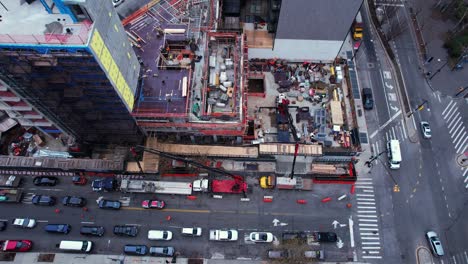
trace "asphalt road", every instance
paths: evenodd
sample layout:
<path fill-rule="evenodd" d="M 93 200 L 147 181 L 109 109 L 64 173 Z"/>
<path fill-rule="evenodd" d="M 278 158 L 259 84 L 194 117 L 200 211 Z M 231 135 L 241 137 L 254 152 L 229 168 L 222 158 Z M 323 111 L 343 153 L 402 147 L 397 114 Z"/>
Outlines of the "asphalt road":
<path fill-rule="evenodd" d="M 249 196 L 252 201 L 246 202 L 240 201 L 240 196 L 234 195 L 225 196 L 221 199 L 215 199 L 206 194 L 199 195 L 197 200 L 193 201 L 183 196 L 159 195 L 158 198 L 166 201 L 168 208 L 161 210 L 140 208 L 140 204 L 142 200 L 156 197 L 148 194 L 97 193 L 92 191 L 90 186 L 73 186 L 70 179 L 64 178 L 59 185 L 52 187 L 32 187 L 32 180 L 28 178 L 24 185 L 25 193 L 49 194 L 58 198 L 68 195 L 84 196 L 88 200 L 87 211 L 77 208 L 66 207 L 59 204 L 55 206 L 36 206 L 29 203 L 27 199 L 21 204 L 0 204 L 2 211 L 2 219 L 10 222 L 17 217 L 27 217 L 36 219 L 40 223 L 33 229 L 18 229 L 9 225 L 6 231 L 0 233 L 0 239 L 31 239 L 34 243 L 33 251 L 50 252 L 57 252 L 55 245 L 61 240 L 88 239 L 96 243 L 93 253 L 108 254 L 121 254 L 124 244 L 144 244 L 148 246 L 166 245 L 175 247 L 183 257 L 198 257 L 235 259 L 240 257 L 255 259 L 265 258 L 267 249 L 281 246 L 279 240 L 283 231 L 335 231 L 344 244 L 340 249 L 335 243 L 309 246 L 304 248 L 324 248 L 328 258 L 332 260 L 343 260 L 349 256 L 350 246 L 350 239 L 348 227 L 334 229 L 331 223 L 335 220 L 345 224 L 351 213 L 345 206 L 347 201 L 320 203 L 321 198 L 328 196 L 338 197 L 349 190 L 349 186 L 337 185 L 315 185 L 314 191 L 306 192 L 275 190 L 261 190 L 257 185 Z M 239 240 L 235 242 L 208 242 L 208 230 L 218 228 L 236 228 L 239 232 Z M 116 211 L 99 209 L 95 201 L 101 196 L 110 199 L 130 198 L 129 206 Z M 272 244 L 254 244 L 245 237 L 252 231 L 270 231 L 277 237 L 276 242 Z M 132 238 L 115 236 L 112 231 L 114 225 L 135 225 L 139 227 L 138 237 Z M 147 240 L 147 231 L 153 229 L 161 229 L 173 231 L 174 238 L 168 242 L 151 241 Z M 79 228 L 83 225 L 103 225 L 106 231 L 104 237 L 86 237 L 79 234 Z M 66 235 L 52 234 L 46 233 L 43 229 L 47 223 L 64 223 L 72 225 L 72 231 Z M 203 228 L 203 236 L 198 238 L 181 237 L 181 228 L 198 226 Z M 273 203 L 263 203 L 263 195 L 273 195 Z M 308 204 L 297 204 L 296 199 L 306 199 Z M 249 182 L 255 185 L 257 179 L 249 178 Z M 274 219 L 283 224 L 274 225 Z M 61 213 L 54 213 L 56 208 L 60 209 Z M 166 220 L 169 215 L 171 220 Z"/>
<path fill-rule="evenodd" d="M 397 60 L 401 68 L 411 106 L 414 109 L 423 102 L 427 101 L 424 109 L 414 113 L 414 122 L 409 124 L 418 132 L 412 140 L 402 115 L 388 119 L 386 106 L 390 103 L 388 99 L 389 90 L 378 79 L 378 71 L 384 72 L 388 70 L 384 60 L 380 58 L 377 69 L 365 68 L 367 60 L 371 61 L 375 53 L 379 59 L 381 47 L 370 41 L 375 35 L 366 40 L 364 52 L 357 56 L 358 64 L 361 68 L 360 76 L 368 77 L 360 82 L 370 82 L 374 92 L 377 109 L 366 113 L 372 146 L 375 154 L 385 150 L 384 143 L 390 138 L 400 139 L 403 161 L 400 170 L 391 171 L 386 168 L 387 159 L 384 153 L 372 169 L 372 173 L 385 176 L 379 181 L 374 182 L 375 185 L 382 184 L 383 188 L 379 194 L 380 200 L 379 207 L 382 223 L 379 227 L 385 242 L 384 263 L 417 263 L 416 250 L 421 247 L 429 247 L 424 235 L 429 229 L 438 232 L 445 248 L 446 256 L 434 259 L 434 263 L 468 263 L 466 240 L 468 229 L 468 223 L 462 220 L 466 215 L 468 201 L 465 177 L 468 169 L 461 169 L 455 161 L 457 156 L 466 151 L 466 128 L 468 113 L 466 103 L 457 99 L 432 90 L 428 85 L 419 67 L 419 59 L 412 32 L 406 30 L 390 43 L 397 55 Z M 432 139 L 423 139 L 418 125 L 421 120 L 429 121 L 433 135 Z M 393 17 L 411 25 L 402 2 L 397 14 Z M 400 187 L 400 192 L 389 192 L 396 181 Z M 387 98 L 383 99 L 379 93 L 387 93 Z M 382 74 L 383 83 L 385 83 L 385 74 Z"/>

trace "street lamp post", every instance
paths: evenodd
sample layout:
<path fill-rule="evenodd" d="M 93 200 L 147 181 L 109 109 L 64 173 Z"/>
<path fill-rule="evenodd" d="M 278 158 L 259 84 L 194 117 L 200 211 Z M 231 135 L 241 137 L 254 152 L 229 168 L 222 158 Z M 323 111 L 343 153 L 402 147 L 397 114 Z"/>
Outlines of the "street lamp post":
<path fill-rule="evenodd" d="M 440 74 L 441 69 L 447 65 L 449 61 L 447 59 L 446 62 L 439 68 L 437 70 L 433 75 L 429 77 L 429 80 L 432 80 L 439 72 Z"/>

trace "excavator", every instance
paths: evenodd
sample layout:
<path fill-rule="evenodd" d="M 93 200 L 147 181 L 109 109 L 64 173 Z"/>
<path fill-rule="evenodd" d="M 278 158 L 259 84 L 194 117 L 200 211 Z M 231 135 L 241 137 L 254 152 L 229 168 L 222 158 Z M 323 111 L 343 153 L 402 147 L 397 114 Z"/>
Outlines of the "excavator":
<path fill-rule="evenodd" d="M 138 160 L 138 152 L 144 151 L 150 153 L 166 158 L 175 160 L 186 163 L 205 170 L 215 173 L 228 176 L 232 178 L 231 180 L 203 179 L 194 181 L 193 187 L 194 191 L 210 191 L 213 193 L 223 193 L 242 194 L 246 197 L 248 186 L 244 179 L 245 177 L 231 173 L 219 168 L 214 168 L 184 157 L 165 152 L 155 149 L 149 148 L 139 145 L 130 149 L 135 159 L 142 174 L 143 172 L 141 165 Z"/>

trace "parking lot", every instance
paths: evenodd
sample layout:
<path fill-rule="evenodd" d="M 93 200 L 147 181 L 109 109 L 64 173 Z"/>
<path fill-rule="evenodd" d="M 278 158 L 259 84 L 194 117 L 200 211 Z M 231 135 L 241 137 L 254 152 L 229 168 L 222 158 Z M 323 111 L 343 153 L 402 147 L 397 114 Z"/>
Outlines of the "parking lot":
<path fill-rule="evenodd" d="M 186 196 L 139 194 L 125 194 L 118 192 L 97 193 L 93 191 L 89 184 L 82 186 L 73 185 L 69 177 L 60 178 L 60 183 L 53 187 L 40 187 L 32 185 L 32 178 L 26 178 L 23 185 L 25 196 L 22 203 L 3 204 L 2 220 L 11 222 L 16 217 L 27 217 L 37 219 L 38 225 L 33 229 L 24 230 L 10 226 L 0 234 L 3 239 L 29 239 L 34 242 L 33 251 L 59 252 L 55 245 L 61 240 L 92 240 L 95 244 L 92 254 L 121 254 L 124 244 L 141 244 L 149 246 L 174 246 L 181 257 L 198 257 L 231 259 L 244 258 L 257 259 L 266 258 L 267 249 L 285 248 L 281 240 L 282 231 L 303 231 L 307 233 L 315 231 L 335 231 L 338 236 L 338 242 L 304 245 L 303 249 L 324 249 L 327 260 L 346 260 L 350 253 L 350 237 L 347 225 L 351 211 L 346 207 L 347 199 L 337 200 L 339 196 L 349 192 L 349 185 L 314 185 L 312 191 L 264 190 L 258 186 L 258 180 L 254 175 L 246 178 L 253 190 L 247 194 L 249 201 L 241 201 L 242 195 L 225 195 L 220 199 L 216 199 L 205 193 L 197 196 L 196 200 L 189 200 Z M 88 203 L 85 210 L 81 208 L 65 207 L 59 203 L 55 206 L 38 206 L 30 203 L 31 194 L 46 194 L 60 198 L 69 195 L 86 197 Z M 208 241 L 209 229 L 220 229 L 223 228 L 232 228 L 239 231 L 239 239 L 235 242 L 224 242 Z M 120 237 L 112 234 L 113 225 L 138 225 L 139 231 L 138 237 Z M 248 239 L 249 232 L 262 231 L 272 232 L 275 237 L 273 243 L 256 244 Z M 124 206 L 119 210 L 103 210 L 98 208 L 96 201 L 99 197 L 122 200 Z M 97 225 L 105 227 L 105 234 L 101 237 L 86 237 L 79 234 L 79 228 L 84 225 Z M 70 224 L 73 230 L 67 235 L 46 233 L 43 229 L 47 223 Z M 151 241 L 147 239 L 148 230 L 170 230 L 175 235 L 171 241 Z M 166 201 L 166 208 L 162 210 L 141 208 L 141 201 L 156 198 Z M 203 227 L 202 237 L 182 237 L 181 227 Z M 263 202 L 264 195 L 273 197 L 272 202 Z M 324 197 L 331 197 L 332 201 L 325 203 L 320 202 Z M 306 200 L 305 204 L 297 203 L 297 200 Z M 339 222 L 335 230 L 333 224 L 335 220 Z M 188 181 L 193 178 L 182 179 Z"/>

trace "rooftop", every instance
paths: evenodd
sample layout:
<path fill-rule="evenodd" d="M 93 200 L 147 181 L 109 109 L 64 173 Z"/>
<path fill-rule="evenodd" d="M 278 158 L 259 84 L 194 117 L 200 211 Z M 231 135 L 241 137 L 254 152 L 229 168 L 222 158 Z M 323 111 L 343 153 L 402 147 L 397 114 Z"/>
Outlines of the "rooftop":
<path fill-rule="evenodd" d="M 83 44 L 87 43 L 89 33 L 91 26 L 91 22 L 78 23 L 74 23 L 71 17 L 67 14 L 61 14 L 55 7 L 53 15 L 48 13 L 40 1 L 36 1 L 28 5 L 25 1 L 12 1 L 2 1 L 2 5 L 0 5 L 0 13 L 1 17 L 0 24 L 0 43 L 31 44 L 47 43 L 54 44 Z"/>

